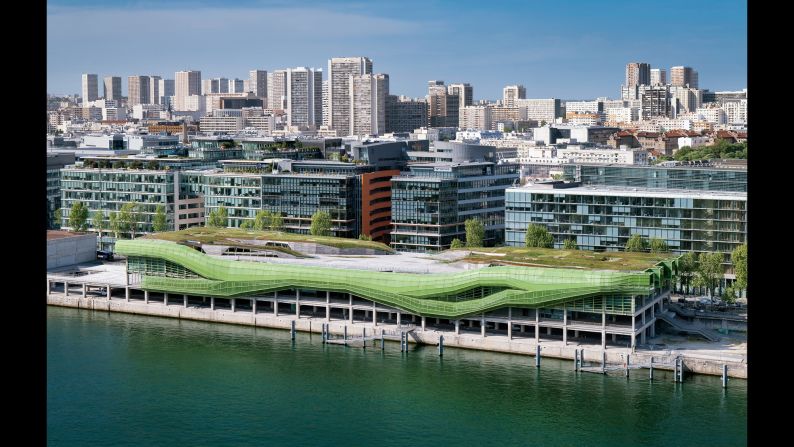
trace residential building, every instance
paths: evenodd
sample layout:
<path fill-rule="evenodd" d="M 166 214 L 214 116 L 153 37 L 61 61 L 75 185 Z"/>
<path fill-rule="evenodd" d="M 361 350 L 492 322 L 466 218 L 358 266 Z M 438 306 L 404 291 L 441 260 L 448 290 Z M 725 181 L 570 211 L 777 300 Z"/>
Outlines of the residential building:
<path fill-rule="evenodd" d="M 249 86 L 248 91 L 253 92 L 255 96 L 262 98 L 267 97 L 268 90 L 267 89 L 268 72 L 265 70 L 249 70 Z"/>
<path fill-rule="evenodd" d="M 665 69 L 656 68 L 650 70 L 650 85 L 663 85 L 667 84 L 667 73 Z"/>
<path fill-rule="evenodd" d="M 287 108 L 287 78 L 287 70 L 276 70 L 267 74 L 267 95 L 268 103 L 267 108 L 273 110 L 283 110 Z"/>
<path fill-rule="evenodd" d="M 451 95 L 457 95 L 459 98 L 459 110 L 464 107 L 472 105 L 473 99 L 473 88 L 470 84 L 466 83 L 459 83 L 455 84 L 450 84 L 447 88 L 448 93 Z"/>
<path fill-rule="evenodd" d="M 639 62 L 629 62 L 626 66 L 625 86 L 630 87 L 642 85 L 651 85 L 651 71 L 650 64 Z"/>
<path fill-rule="evenodd" d="M 686 66 L 675 66 L 670 69 L 670 83 L 672 86 L 689 87 L 694 89 L 698 89 L 698 72 L 690 67 Z"/>
<path fill-rule="evenodd" d="M 671 117 L 671 106 L 670 87 L 666 85 L 658 85 L 656 86 L 647 86 L 640 87 L 640 91 L 642 102 L 641 117 L 645 120 L 658 117 Z"/>
<path fill-rule="evenodd" d="M 235 78 L 228 81 L 228 93 L 247 93 L 244 87 L 244 81 L 240 79 Z"/>
<path fill-rule="evenodd" d="M 534 120 L 540 122 L 553 123 L 557 118 L 561 118 L 565 116 L 564 110 L 559 99 L 552 98 L 548 99 L 517 99 L 513 102 L 520 108 L 526 108 L 526 119 Z"/>
<path fill-rule="evenodd" d="M 462 108 L 459 114 L 459 128 L 467 130 L 491 130 L 492 118 L 492 106 L 468 106 L 463 108 Z"/>
<path fill-rule="evenodd" d="M 459 125 L 460 95 L 450 94 L 443 81 L 439 80 L 428 81 L 428 94 L 427 98 L 428 116 L 428 127 L 452 127 L 457 128 Z"/>
<path fill-rule="evenodd" d="M 95 101 L 98 97 L 98 74 L 82 74 L 82 103 L 85 108 L 88 102 Z"/>
<path fill-rule="evenodd" d="M 341 57 L 328 60 L 329 102 L 328 100 L 329 118 L 328 125 L 331 130 L 336 130 L 342 135 L 348 135 L 352 128 L 351 118 L 353 114 L 351 109 L 353 105 L 351 101 L 351 90 L 352 76 L 372 74 L 372 60 L 366 57 Z"/>
<path fill-rule="evenodd" d="M 150 95 L 150 76 L 128 76 L 128 106 L 132 107 L 138 104 L 151 104 Z"/>
<path fill-rule="evenodd" d="M 110 76 L 104 78 L 104 99 L 111 100 L 120 101 L 122 96 L 121 93 L 121 77 L 117 76 Z"/>
<path fill-rule="evenodd" d="M 516 107 L 515 100 L 518 99 L 526 99 L 526 88 L 522 85 L 511 85 L 503 87 L 503 105 L 507 107 Z"/>
<path fill-rule="evenodd" d="M 172 79 L 160 79 L 158 82 L 159 87 L 158 87 L 160 94 L 159 103 L 165 107 L 170 106 L 170 102 L 169 98 L 175 95 L 175 81 Z"/>
<path fill-rule="evenodd" d="M 160 82 L 163 79 L 159 76 L 149 76 L 149 103 L 154 104 L 161 104 Z"/>
<path fill-rule="evenodd" d="M 392 217 L 393 227 L 391 235 L 392 247 L 400 251 L 421 252 L 435 252 L 448 249 L 455 238 L 466 241 L 465 219 L 479 218 L 485 226 L 485 243 L 490 246 L 503 242 L 504 226 L 504 190 L 519 180 L 518 165 L 510 163 L 476 162 L 442 162 L 437 163 L 417 163 L 409 166 L 410 171 L 392 179 Z"/>
<path fill-rule="evenodd" d="M 174 110 L 181 111 L 195 111 L 198 107 L 192 108 L 188 108 L 186 103 L 188 100 L 187 98 L 201 95 L 201 72 L 192 70 L 190 71 L 180 71 L 175 73 L 174 106 Z M 195 104 L 190 104 L 194 106 Z"/>
<path fill-rule="evenodd" d="M 56 213 L 61 207 L 61 181 L 60 170 L 68 165 L 74 164 L 75 160 L 75 153 L 47 153 L 47 169 L 46 173 L 47 191 L 47 229 L 55 228 L 54 221 Z"/>
<path fill-rule="evenodd" d="M 286 82 L 287 90 L 286 97 L 287 125 L 302 130 L 319 128 L 322 122 L 322 71 L 303 67 L 298 67 L 293 69 L 286 69 Z"/>
<path fill-rule="evenodd" d="M 701 107 L 696 110 L 695 113 L 704 120 L 710 123 L 715 124 L 725 124 L 728 122 L 726 113 L 723 108 L 709 108 Z"/>

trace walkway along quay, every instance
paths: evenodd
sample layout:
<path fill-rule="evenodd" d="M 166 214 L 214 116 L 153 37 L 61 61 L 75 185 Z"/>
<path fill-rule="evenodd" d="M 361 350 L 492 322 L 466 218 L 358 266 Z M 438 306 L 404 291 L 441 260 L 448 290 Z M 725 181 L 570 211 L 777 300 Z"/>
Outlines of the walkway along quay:
<path fill-rule="evenodd" d="M 379 290 L 368 290 L 356 284 L 355 271 L 335 271 L 339 278 L 336 283 L 318 267 L 311 267 L 309 277 L 291 278 L 288 273 L 297 266 L 277 266 L 265 263 L 218 260 L 221 264 L 206 263 L 208 256 L 186 247 L 177 246 L 177 256 L 160 253 L 146 241 L 118 241 L 117 250 L 128 256 L 127 262 L 53 270 L 47 274 L 47 301 L 50 305 L 284 329 L 330 335 L 330 340 L 361 337 L 361 343 L 351 340 L 349 347 L 368 342 L 377 345 L 380 340 L 401 340 L 397 334 L 406 333 L 407 343 L 439 346 L 443 336 L 443 346 L 537 356 L 539 346 L 541 357 L 575 360 L 579 355 L 586 364 L 624 365 L 628 354 L 634 365 L 650 365 L 651 355 L 636 347 L 655 333 L 656 315 L 669 307 L 669 274 L 662 265 L 627 281 L 623 274 L 583 276 L 581 271 L 543 268 L 486 268 L 463 274 L 407 274 L 363 272 L 368 275 L 377 275 Z M 701 358 L 681 355 L 681 372 L 722 375 L 727 365 L 727 377 L 747 378 L 747 363 L 728 359 Z M 248 277 L 224 279 L 223 263 L 229 263 L 236 271 L 251 264 L 264 270 Z M 655 369 L 674 371 L 671 353 L 653 354 Z M 426 279 L 423 285 L 414 289 L 403 285 L 414 276 Z M 561 274 L 549 281 L 548 272 L 556 270 Z M 584 287 L 582 280 L 595 282 L 597 287 Z M 468 307 L 458 315 L 456 304 Z M 415 310 L 425 305 L 427 313 Z M 444 280 L 440 286 L 431 281 Z M 507 292 L 515 292 L 512 301 Z M 388 278 L 398 279 L 390 285 Z"/>

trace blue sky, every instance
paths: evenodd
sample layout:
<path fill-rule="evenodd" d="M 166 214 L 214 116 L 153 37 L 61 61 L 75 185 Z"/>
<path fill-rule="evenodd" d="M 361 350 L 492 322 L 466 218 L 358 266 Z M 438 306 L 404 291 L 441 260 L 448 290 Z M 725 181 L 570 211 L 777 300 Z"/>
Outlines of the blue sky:
<path fill-rule="evenodd" d="M 403 0 L 378 2 L 305 0 L 296 2 L 282 0 L 236 1 L 176 0 L 147 1 L 49 0 L 47 7 L 47 91 L 54 94 L 80 93 L 81 73 L 121 76 L 125 96 L 128 75 L 159 75 L 173 80 L 175 70 L 200 69 L 203 77 L 247 78 L 248 69 L 275 69 L 304 66 L 326 69 L 330 57 L 367 56 L 373 60 L 374 71 L 390 74 L 390 93 L 424 97 L 428 80 L 441 79 L 448 83 L 469 81 L 474 87 L 474 99 L 498 99 L 504 85 L 520 83 L 527 87 L 527 97 L 544 98 L 582 99 L 600 96 L 618 97 L 627 61 L 649 62 L 654 69 L 687 65 L 699 71 L 700 87 L 714 91 L 746 88 L 747 71 L 747 0 L 586 1 L 506 0 L 477 1 Z"/>

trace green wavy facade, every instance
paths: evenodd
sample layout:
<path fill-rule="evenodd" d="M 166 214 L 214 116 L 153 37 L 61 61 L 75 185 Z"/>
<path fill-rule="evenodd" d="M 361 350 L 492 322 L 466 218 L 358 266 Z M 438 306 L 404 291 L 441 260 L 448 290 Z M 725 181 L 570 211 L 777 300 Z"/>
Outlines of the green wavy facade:
<path fill-rule="evenodd" d="M 489 311 L 507 306 L 532 308 L 555 306 L 568 301 L 600 295 L 634 296 L 652 294 L 655 289 L 664 288 L 677 272 L 677 258 L 664 261 L 643 272 L 620 272 L 534 267 L 498 266 L 451 274 L 412 274 L 227 260 L 212 257 L 182 245 L 162 240 L 118 240 L 115 251 L 127 256 L 130 270 L 140 272 L 142 288 L 152 291 L 219 297 L 248 297 L 289 289 L 307 289 L 348 293 L 418 315 L 446 318 L 457 318 Z"/>

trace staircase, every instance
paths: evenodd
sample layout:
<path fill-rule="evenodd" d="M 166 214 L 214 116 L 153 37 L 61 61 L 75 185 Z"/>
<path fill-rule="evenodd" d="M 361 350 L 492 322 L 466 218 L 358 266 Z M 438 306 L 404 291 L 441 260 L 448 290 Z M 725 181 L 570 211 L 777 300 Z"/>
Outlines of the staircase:
<path fill-rule="evenodd" d="M 669 324 L 674 328 L 680 331 L 688 333 L 692 333 L 703 337 L 710 341 L 719 341 L 720 339 L 719 333 L 713 330 L 691 323 L 676 319 L 676 314 L 670 310 L 656 315 L 657 318 L 664 321 Z"/>

